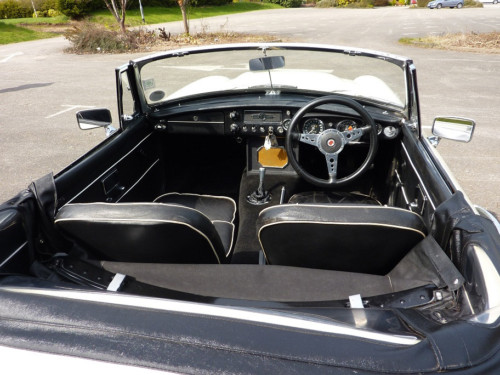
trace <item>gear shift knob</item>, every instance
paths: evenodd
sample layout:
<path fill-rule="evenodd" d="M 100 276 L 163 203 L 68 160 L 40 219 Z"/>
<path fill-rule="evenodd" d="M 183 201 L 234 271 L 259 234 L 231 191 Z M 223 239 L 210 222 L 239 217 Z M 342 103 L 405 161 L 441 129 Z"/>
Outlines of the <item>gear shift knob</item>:
<path fill-rule="evenodd" d="M 265 172 L 265 168 L 261 167 L 259 170 L 259 183 L 257 189 L 247 196 L 248 203 L 255 205 L 262 205 L 268 203 L 271 199 L 271 194 L 265 190 L 264 185 Z"/>
<path fill-rule="evenodd" d="M 265 168 L 264 167 L 260 167 L 259 170 L 259 181 L 258 190 L 257 188 L 258 195 L 263 196 L 265 192 L 264 187 Z"/>

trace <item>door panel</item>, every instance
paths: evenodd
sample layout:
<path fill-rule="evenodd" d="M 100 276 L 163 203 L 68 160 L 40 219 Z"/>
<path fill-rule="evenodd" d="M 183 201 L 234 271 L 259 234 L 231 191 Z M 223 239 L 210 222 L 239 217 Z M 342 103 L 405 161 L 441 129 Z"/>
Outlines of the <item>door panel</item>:
<path fill-rule="evenodd" d="M 56 183 L 58 198 L 58 208 L 67 203 L 89 202 L 150 201 L 160 194 L 163 188 L 164 180 L 161 165 L 161 149 L 158 138 L 154 134 L 149 132 L 149 124 L 145 121 L 136 121 L 136 123 L 125 130 L 121 130 L 101 145 L 97 147 L 71 166 L 56 176 Z"/>

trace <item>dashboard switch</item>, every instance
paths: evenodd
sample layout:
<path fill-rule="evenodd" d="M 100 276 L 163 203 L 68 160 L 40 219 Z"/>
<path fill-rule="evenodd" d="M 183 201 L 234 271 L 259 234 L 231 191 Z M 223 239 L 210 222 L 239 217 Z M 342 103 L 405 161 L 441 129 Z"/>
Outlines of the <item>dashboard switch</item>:
<path fill-rule="evenodd" d="M 235 134 L 236 133 L 239 131 L 239 127 L 236 123 L 232 123 L 230 126 L 230 129 L 231 133 Z"/>

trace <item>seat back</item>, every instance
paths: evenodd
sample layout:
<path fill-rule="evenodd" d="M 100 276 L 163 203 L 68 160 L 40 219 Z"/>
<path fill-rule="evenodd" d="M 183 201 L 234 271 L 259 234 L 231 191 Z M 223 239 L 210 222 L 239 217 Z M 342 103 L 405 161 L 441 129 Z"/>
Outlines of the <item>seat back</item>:
<path fill-rule="evenodd" d="M 419 242 L 426 237 L 425 225 L 420 215 L 403 209 L 370 205 L 329 205 L 285 204 L 264 209 L 259 215 L 257 223 L 257 231 L 267 264 L 281 265 L 385 275 Z"/>
<path fill-rule="evenodd" d="M 161 263 L 221 263 L 225 261 L 226 255 L 220 238 L 213 224 L 205 215 L 194 209 L 178 205 L 155 203 L 87 203 L 83 204 L 69 204 L 62 207 L 55 218 L 55 225 L 66 236 L 97 256 L 102 260 L 112 260 L 126 262 Z"/>

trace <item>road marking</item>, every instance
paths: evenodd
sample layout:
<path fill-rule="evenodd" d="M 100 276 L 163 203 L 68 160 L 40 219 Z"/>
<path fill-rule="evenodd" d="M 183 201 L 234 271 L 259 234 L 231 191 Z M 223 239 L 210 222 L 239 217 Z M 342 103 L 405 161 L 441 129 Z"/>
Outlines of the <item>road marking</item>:
<path fill-rule="evenodd" d="M 0 59 L 0 63 L 4 63 L 11 59 L 12 58 L 16 56 L 23 55 L 23 52 L 17 52 L 15 53 L 14 53 L 1 60 Z"/>
<path fill-rule="evenodd" d="M 45 117 L 46 119 L 50 118 L 55 117 L 66 112 L 74 110 L 78 108 L 86 108 L 88 109 L 95 108 L 95 106 L 91 106 L 75 105 L 60 105 L 63 107 L 68 107 L 68 108 L 53 114 Z"/>

